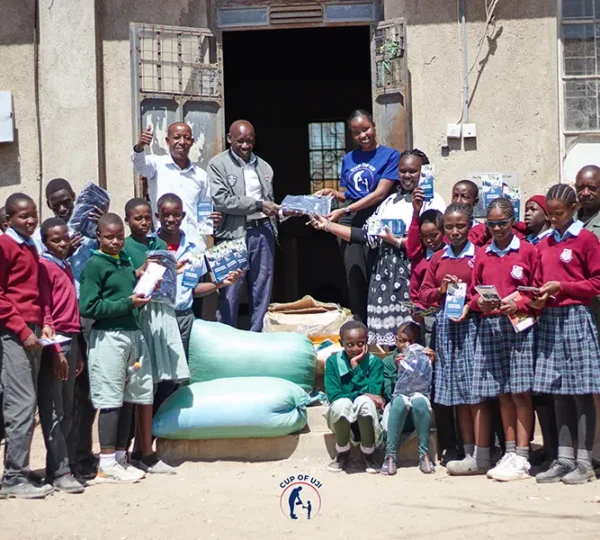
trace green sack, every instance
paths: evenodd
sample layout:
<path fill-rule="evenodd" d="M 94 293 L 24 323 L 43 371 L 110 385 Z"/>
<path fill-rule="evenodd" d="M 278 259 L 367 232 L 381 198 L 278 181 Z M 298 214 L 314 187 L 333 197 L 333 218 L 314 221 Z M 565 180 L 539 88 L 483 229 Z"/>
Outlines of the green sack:
<path fill-rule="evenodd" d="M 163 403 L 153 420 L 153 435 L 164 438 L 192 440 L 204 439 L 275 437 L 282 436 L 302 430 L 307 422 L 306 405 L 319 398 L 312 398 L 297 385 L 286 380 L 270 377 L 244 377 L 221 379 L 193 384 L 179 389 Z"/>
<path fill-rule="evenodd" d="M 189 363 L 191 382 L 203 382 L 221 378 L 262 376 L 282 378 L 297 384 L 307 391 L 312 390 L 316 373 L 316 357 L 312 343 L 308 338 L 299 334 L 283 332 L 279 333 L 260 333 L 238 330 L 227 325 L 200 320 L 196 320 L 193 325 L 190 342 Z"/>

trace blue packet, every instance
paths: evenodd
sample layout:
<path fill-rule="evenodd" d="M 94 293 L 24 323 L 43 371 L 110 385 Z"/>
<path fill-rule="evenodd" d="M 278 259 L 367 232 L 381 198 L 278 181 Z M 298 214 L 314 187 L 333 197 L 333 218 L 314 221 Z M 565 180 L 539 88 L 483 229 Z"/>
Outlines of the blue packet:
<path fill-rule="evenodd" d="M 108 212 L 110 204 L 110 198 L 107 192 L 97 185 L 91 182 L 87 182 L 84 186 L 77 198 L 73 213 L 68 224 L 72 230 L 88 238 L 95 239 L 96 235 L 97 222 L 89 219 L 90 212 L 94 211 L 94 207 L 102 208 L 104 212 Z"/>
<path fill-rule="evenodd" d="M 204 263 L 203 257 L 197 257 L 194 255 L 190 255 L 182 277 L 182 286 L 188 288 L 195 288 L 206 271 Z"/>
<path fill-rule="evenodd" d="M 226 241 L 218 244 L 206 252 L 206 259 L 208 266 L 212 272 L 215 283 L 222 283 L 230 272 L 238 270 L 246 271 L 249 267 L 247 250 L 245 242 L 242 238 L 236 240 Z"/>
<path fill-rule="evenodd" d="M 417 392 L 429 397 L 431 392 L 432 378 L 432 368 L 431 363 L 422 346 L 417 344 L 413 344 L 405 348 L 404 357 L 400 362 L 398 368 L 398 378 L 394 390 L 394 395 L 411 395 Z"/>
<path fill-rule="evenodd" d="M 406 233 L 406 229 L 404 221 L 401 219 L 382 219 L 381 222 L 383 228 L 386 228 L 391 231 L 393 235 L 397 237 L 403 237 Z"/>
<path fill-rule="evenodd" d="M 212 218 L 210 218 L 210 215 L 213 211 L 213 201 L 199 201 L 197 205 L 197 229 L 200 234 L 206 236 L 210 236 L 214 234 L 214 223 Z"/>
<path fill-rule="evenodd" d="M 466 294 L 466 283 L 460 283 L 458 284 L 449 284 L 446 296 L 445 305 L 445 317 L 452 319 L 458 319 L 462 314 L 465 302 Z"/>
<path fill-rule="evenodd" d="M 423 191 L 424 197 L 424 201 L 428 202 L 433 200 L 434 194 L 434 166 L 430 164 L 428 165 L 423 165 L 421 169 L 421 173 L 419 186 Z"/>
<path fill-rule="evenodd" d="M 177 262 L 175 254 L 166 250 L 155 250 L 147 252 L 147 259 L 152 259 L 166 268 L 160 287 L 152 295 L 152 301 L 167 304 L 174 307 L 176 303 L 177 275 Z"/>

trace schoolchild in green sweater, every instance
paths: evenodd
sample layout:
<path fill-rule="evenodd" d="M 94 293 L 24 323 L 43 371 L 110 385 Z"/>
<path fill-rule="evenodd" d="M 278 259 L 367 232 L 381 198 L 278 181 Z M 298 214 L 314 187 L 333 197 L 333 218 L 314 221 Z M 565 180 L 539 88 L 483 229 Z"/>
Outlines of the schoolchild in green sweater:
<path fill-rule="evenodd" d="M 399 327 L 397 335 L 397 349 L 389 356 L 383 360 L 384 374 L 383 395 L 387 404 L 384 410 L 382 423 L 383 429 L 387 432 L 385 460 L 381 470 L 382 475 L 395 475 L 397 470 L 397 450 L 402 434 L 416 430 L 419 441 L 419 469 L 426 474 L 435 473 L 435 467 L 429 457 L 429 444 L 431 420 L 431 406 L 430 402 L 431 384 L 430 380 L 427 390 L 420 392 L 406 392 L 396 388 L 397 384 L 400 364 L 409 346 L 421 341 L 421 330 L 419 325 L 411 321 L 406 321 Z M 430 362 L 434 362 L 435 354 L 432 349 L 426 348 L 422 350 L 429 358 Z"/>
<path fill-rule="evenodd" d="M 331 355 L 326 362 L 325 377 L 325 388 L 330 404 L 325 413 L 329 428 L 335 433 L 337 458 L 326 468 L 331 472 L 341 472 L 347 468 L 350 456 L 352 427 L 356 427 L 360 438 L 360 445 L 366 472 L 373 474 L 380 470 L 373 453 L 381 431 L 379 422 L 378 411 L 383 409 L 384 401 L 381 396 L 383 381 L 383 365 L 379 359 L 367 351 L 367 327 L 360 321 L 349 321 L 340 328 L 340 339 L 344 351 Z"/>
<path fill-rule="evenodd" d="M 132 483 L 139 481 L 144 475 L 143 471 L 127 465 L 125 456 L 132 415 L 130 403 L 151 406 L 153 402 L 153 387 L 152 368 L 147 347 L 137 319 L 137 309 L 149 303 L 150 299 L 133 292 L 136 282 L 136 273 L 130 259 L 123 250 L 124 242 L 124 223 L 118 215 L 109 212 L 98 219 L 97 234 L 99 249 L 93 252 L 81 275 L 80 302 L 80 316 L 94 320 L 90 337 L 88 358 L 92 404 L 99 410 L 98 428 L 101 451 L 97 482 Z"/>

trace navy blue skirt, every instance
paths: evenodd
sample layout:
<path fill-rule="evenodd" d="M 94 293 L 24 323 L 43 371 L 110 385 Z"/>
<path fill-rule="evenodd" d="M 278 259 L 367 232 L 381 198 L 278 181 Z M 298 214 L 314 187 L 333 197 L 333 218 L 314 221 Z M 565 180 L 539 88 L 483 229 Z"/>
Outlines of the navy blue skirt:
<path fill-rule="evenodd" d="M 535 373 L 534 390 L 541 393 L 573 395 L 600 394 L 600 366 L 598 336 L 594 317 L 590 308 L 582 305 L 545 308 L 538 321 L 537 362 Z"/>
<path fill-rule="evenodd" d="M 516 333 L 507 315 L 481 316 L 478 330 L 475 351 L 475 364 L 473 376 L 473 394 L 482 398 L 494 397 L 508 393 L 522 393 L 530 391 L 533 387 L 534 375 L 534 326 L 520 332 Z"/>
<path fill-rule="evenodd" d="M 473 395 L 472 385 L 475 345 L 477 330 L 478 316 L 472 313 L 464 322 L 456 323 L 446 317 L 442 306 L 436 316 L 436 335 L 435 339 L 436 361 L 434 365 L 434 382 L 433 399 L 435 403 L 447 406 L 475 404 L 482 400 Z"/>

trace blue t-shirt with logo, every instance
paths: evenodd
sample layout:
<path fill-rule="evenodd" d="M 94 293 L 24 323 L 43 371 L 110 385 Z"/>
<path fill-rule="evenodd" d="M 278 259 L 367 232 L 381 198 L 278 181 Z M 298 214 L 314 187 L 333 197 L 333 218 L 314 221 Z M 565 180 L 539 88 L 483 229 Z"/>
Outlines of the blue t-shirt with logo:
<path fill-rule="evenodd" d="M 399 181 L 399 167 L 400 155 L 397 150 L 380 145 L 377 149 L 367 152 L 357 149 L 345 155 L 343 159 L 340 186 L 346 188 L 346 198 L 352 200 L 358 200 L 373 192 L 381 179 Z"/>

